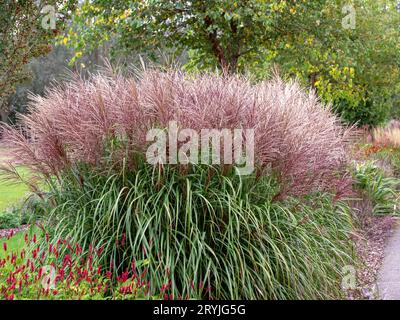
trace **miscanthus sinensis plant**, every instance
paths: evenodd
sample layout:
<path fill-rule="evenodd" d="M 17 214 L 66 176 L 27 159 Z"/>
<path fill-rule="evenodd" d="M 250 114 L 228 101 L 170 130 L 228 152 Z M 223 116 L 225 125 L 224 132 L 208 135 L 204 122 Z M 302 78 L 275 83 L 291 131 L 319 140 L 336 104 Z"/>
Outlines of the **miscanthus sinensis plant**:
<path fill-rule="evenodd" d="M 3 126 L 3 135 L 11 156 L 10 165 L 4 169 L 10 178 L 16 172 L 13 167 L 22 165 L 30 169 L 31 175 L 27 182 L 37 191 L 47 183 L 47 193 L 42 200 L 41 219 L 54 234 L 54 238 L 67 237 L 84 248 L 93 243 L 105 249 L 98 259 L 105 264 L 111 264 L 116 272 L 123 270 L 133 259 L 146 260 L 152 286 L 159 287 L 171 276 L 175 296 L 185 296 L 195 288 L 208 288 L 196 294 L 205 298 L 253 299 L 266 298 L 326 298 L 339 296 L 341 267 L 351 259 L 351 248 L 348 239 L 352 223 L 347 209 L 338 199 L 349 184 L 345 174 L 347 143 L 350 131 L 342 127 L 329 108 L 320 104 L 316 96 L 301 89 L 296 82 L 286 83 L 277 77 L 272 80 L 254 84 L 238 76 L 221 76 L 213 74 L 189 75 L 176 71 L 147 70 L 139 75 L 124 76 L 110 72 L 91 76 L 86 80 L 77 76 L 69 82 L 49 89 L 45 97 L 33 96 L 28 114 L 20 116 L 19 127 Z M 149 145 L 145 135 L 151 128 L 165 128 L 174 120 L 180 128 L 203 129 L 227 129 L 254 128 L 255 154 L 255 172 L 248 176 L 237 176 L 231 165 L 167 164 L 154 166 L 146 162 L 145 153 Z"/>

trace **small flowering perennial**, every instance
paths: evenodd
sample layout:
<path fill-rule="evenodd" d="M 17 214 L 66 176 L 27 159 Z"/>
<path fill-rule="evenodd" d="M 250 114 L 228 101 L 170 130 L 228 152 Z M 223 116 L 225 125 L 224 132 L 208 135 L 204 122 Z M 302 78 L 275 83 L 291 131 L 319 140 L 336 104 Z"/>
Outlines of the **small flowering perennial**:
<path fill-rule="evenodd" d="M 70 250 L 74 247 L 80 247 L 78 243 L 73 247 L 68 240 L 63 239 L 54 246 L 48 242 L 48 249 L 36 247 L 35 242 L 26 233 L 25 238 L 27 247 L 19 252 L 7 252 L 6 258 L 0 260 L 0 300 L 29 299 L 141 299 L 174 299 L 173 295 L 168 290 L 172 284 L 171 279 L 159 288 L 151 288 L 150 282 L 146 278 L 146 273 L 138 270 L 135 260 L 131 265 L 131 269 L 124 271 L 114 279 L 110 271 L 104 270 L 101 265 L 93 269 L 93 255 L 89 253 L 83 256 L 79 250 Z M 61 260 L 57 252 L 68 252 Z M 27 248 L 33 249 L 31 255 L 27 255 Z M 4 242 L 4 250 L 6 251 L 6 242 Z M 92 254 L 98 254 L 98 250 Z M 183 297 L 174 297 L 178 299 Z"/>

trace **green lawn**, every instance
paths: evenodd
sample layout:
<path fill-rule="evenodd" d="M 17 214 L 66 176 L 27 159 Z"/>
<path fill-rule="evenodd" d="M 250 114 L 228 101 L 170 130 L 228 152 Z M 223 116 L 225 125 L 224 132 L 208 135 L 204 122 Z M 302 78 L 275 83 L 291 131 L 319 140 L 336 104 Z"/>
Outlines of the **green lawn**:
<path fill-rule="evenodd" d="M 8 207 L 17 202 L 28 192 L 28 188 L 22 183 L 11 183 L 3 181 L 0 181 L 0 212 L 4 210 Z M 0 146 L 0 163 L 5 159 L 4 152 L 4 148 Z M 22 175 L 24 175 L 28 172 L 26 170 L 21 168 L 18 172 Z"/>
<path fill-rule="evenodd" d="M 11 183 L 4 181 L 0 181 L 0 212 L 17 202 L 22 198 L 28 193 L 28 188 L 22 183 Z M 0 259 L 4 258 L 11 252 L 19 252 L 25 247 L 24 236 L 25 233 L 21 232 L 16 234 L 10 239 L 8 240 L 4 238 L 0 240 Z M 4 152 L 4 148 L 0 146 L 0 163 L 5 160 Z M 23 175 L 27 174 L 26 169 L 21 168 L 18 169 L 20 174 Z M 7 251 L 8 252 L 4 251 L 3 244 L 5 241 L 7 244 Z"/>
<path fill-rule="evenodd" d="M 28 192 L 28 188 L 24 184 L 20 183 L 16 184 L 12 184 L 1 182 L 0 183 L 0 212 L 4 210 L 8 207 L 17 202 Z"/>
<path fill-rule="evenodd" d="M 20 253 L 22 249 L 26 247 L 25 241 L 24 240 L 25 232 L 20 232 L 18 233 L 17 233 L 9 239 L 7 240 L 6 238 L 0 239 L 0 260 L 6 258 L 10 253 L 11 252 L 16 253 Z M 5 243 L 7 243 L 7 251 L 5 251 L 3 245 Z"/>

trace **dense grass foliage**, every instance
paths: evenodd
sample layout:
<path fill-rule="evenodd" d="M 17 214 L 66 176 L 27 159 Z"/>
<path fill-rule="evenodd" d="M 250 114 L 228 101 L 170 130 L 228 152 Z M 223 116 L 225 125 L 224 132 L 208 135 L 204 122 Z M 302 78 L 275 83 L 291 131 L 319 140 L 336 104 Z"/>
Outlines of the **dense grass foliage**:
<path fill-rule="evenodd" d="M 340 203 L 333 205 L 329 196 L 313 196 L 308 205 L 292 198 L 284 203 L 273 203 L 272 198 L 278 186 L 269 175 L 258 180 L 255 176 L 243 178 L 233 174 L 222 175 L 217 168 L 205 166 L 193 166 L 184 176 L 172 167 L 156 168 L 146 164 L 132 172 L 96 172 L 82 168 L 64 175 L 62 179 L 62 188 L 54 189 L 49 200 L 50 206 L 44 210 L 46 221 L 54 239 L 65 237 L 86 247 L 91 243 L 105 251 L 98 262 L 103 265 L 111 264 L 117 273 L 129 267 L 132 260 L 146 261 L 152 285 L 156 288 L 165 283 L 168 276 L 172 277 L 172 293 L 175 297 L 188 295 L 204 298 L 243 299 L 333 298 L 340 296 L 340 282 L 341 268 L 351 260 L 351 246 L 348 237 L 352 227 L 348 209 Z"/>
<path fill-rule="evenodd" d="M 353 174 L 355 181 L 355 187 L 365 199 L 371 201 L 373 214 L 378 215 L 391 215 L 399 214 L 399 201 L 400 199 L 398 191 L 400 184 L 400 180 L 395 177 L 388 177 L 385 173 L 383 169 L 378 166 L 372 161 L 368 161 L 355 164 Z"/>

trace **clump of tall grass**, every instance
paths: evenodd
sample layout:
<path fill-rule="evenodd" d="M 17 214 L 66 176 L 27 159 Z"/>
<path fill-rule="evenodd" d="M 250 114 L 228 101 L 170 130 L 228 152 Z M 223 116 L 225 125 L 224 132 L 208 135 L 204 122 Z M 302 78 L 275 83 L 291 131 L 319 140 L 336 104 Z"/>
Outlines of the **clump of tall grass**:
<path fill-rule="evenodd" d="M 54 238 L 62 235 L 71 241 L 79 243 L 86 249 L 91 242 L 104 253 L 95 263 L 111 267 L 117 274 L 129 268 L 132 260 L 140 261 L 146 268 L 152 289 L 156 289 L 172 279 L 171 294 L 175 297 L 195 296 L 210 299 L 324 299 L 342 297 L 341 284 L 342 268 L 352 262 L 352 249 L 349 237 L 352 229 L 351 216 L 347 206 L 339 202 L 333 203 L 332 198 L 326 195 L 314 196 L 307 203 L 291 198 L 281 202 L 271 201 L 279 185 L 270 175 L 259 179 L 254 175 L 242 177 L 233 173 L 224 175 L 214 167 L 197 165 L 192 167 L 184 176 L 172 167 L 156 168 L 144 163 L 133 172 L 96 172 L 87 168 L 82 168 L 63 177 L 62 189 L 54 190 L 44 211 L 46 220 L 54 222 L 49 226 Z M 79 174 L 83 179 L 83 184 L 70 175 Z"/>
<path fill-rule="evenodd" d="M 147 148 L 146 133 L 154 127 L 165 128 L 171 120 L 175 120 L 180 128 L 189 128 L 199 131 L 203 129 L 234 129 L 247 128 L 254 129 L 256 171 L 260 174 L 267 168 L 271 168 L 276 174 L 280 182 L 279 196 L 306 194 L 310 191 L 332 189 L 336 181 L 340 186 L 343 171 L 346 165 L 346 147 L 349 131 L 341 126 L 337 117 L 332 114 L 328 107 L 322 106 L 313 92 L 307 93 L 296 83 L 285 83 L 279 78 L 254 85 L 239 76 L 222 76 L 207 74 L 191 77 L 177 71 L 164 72 L 149 70 L 135 77 L 124 77 L 120 74 L 98 74 L 85 80 L 77 76 L 72 81 L 48 90 L 45 97 L 33 95 L 28 114 L 20 117 L 21 130 L 3 125 L 3 134 L 14 163 L 28 167 L 31 172 L 47 179 L 60 176 L 64 169 L 82 162 L 98 167 L 102 165 L 105 152 L 109 141 L 118 141 L 120 151 L 112 153 L 114 163 L 123 163 L 130 168 L 135 168 L 136 154 L 143 154 Z"/>
<path fill-rule="evenodd" d="M 392 147 L 399 148 L 400 146 L 400 128 L 393 126 L 389 126 L 391 127 L 383 128 L 377 128 L 373 130 L 374 144 L 379 145 Z"/>
<path fill-rule="evenodd" d="M 305 93 L 295 82 L 287 84 L 278 78 L 254 85 L 240 77 L 209 74 L 188 77 L 184 73 L 149 70 L 136 77 L 124 77 L 120 74 L 96 75 L 87 80 L 77 77 L 71 82 L 49 90 L 46 97 L 33 97 L 29 114 L 21 117 L 21 128 L 3 127 L 4 136 L 13 157 L 7 172 L 13 174 L 12 165 L 25 165 L 40 182 L 48 182 L 47 193 L 41 205 L 41 215 L 54 239 L 62 237 L 81 244 L 84 249 L 93 244 L 103 249 L 98 263 L 110 264 L 115 272 L 123 271 L 134 258 L 145 264 L 150 276 L 152 286 L 159 287 L 168 279 L 172 279 L 173 297 L 184 296 L 196 289 L 195 296 L 216 299 L 280 299 L 333 298 L 341 295 L 340 284 L 341 267 L 347 264 L 351 257 L 351 246 L 348 236 L 352 227 L 348 208 L 337 199 L 345 186 L 346 146 L 349 130 L 342 127 L 329 108 L 320 105 L 314 93 Z M 227 129 L 254 128 L 256 171 L 250 176 L 237 176 L 232 165 L 150 165 L 145 159 L 147 130 L 154 128 L 165 128 L 172 119 L 182 128 L 201 129 Z M 327 195 L 326 191 L 333 191 L 337 196 Z"/>

